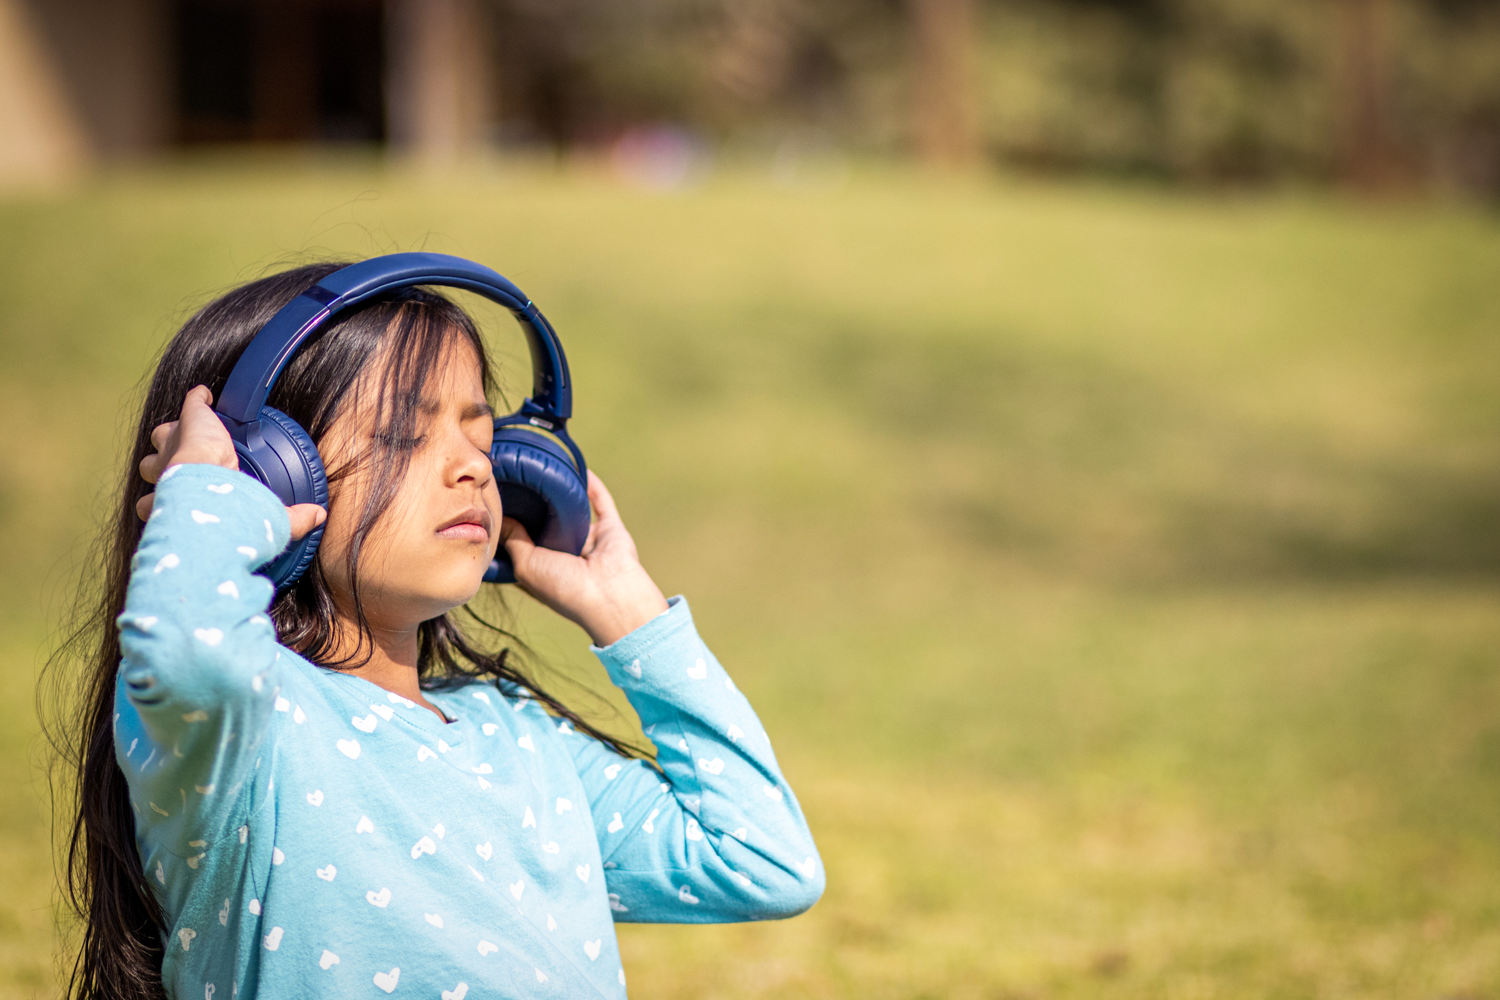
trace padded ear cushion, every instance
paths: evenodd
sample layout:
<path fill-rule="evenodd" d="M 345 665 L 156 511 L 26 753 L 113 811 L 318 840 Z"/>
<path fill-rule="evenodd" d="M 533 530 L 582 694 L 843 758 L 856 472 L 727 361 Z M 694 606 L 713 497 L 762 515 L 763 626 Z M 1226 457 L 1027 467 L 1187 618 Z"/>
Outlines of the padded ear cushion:
<path fill-rule="evenodd" d="M 249 454 L 259 469 L 245 469 L 245 454 L 241 454 L 241 467 L 267 485 L 286 505 L 313 503 L 328 507 L 328 485 L 326 473 L 316 446 L 300 425 L 280 411 L 268 406 L 261 409 L 259 422 L 260 444 Z M 323 527 L 319 526 L 300 540 L 293 543 L 264 571 L 279 591 L 293 584 L 312 564 L 323 534 Z"/>
<path fill-rule="evenodd" d="M 576 555 L 581 552 L 589 531 L 591 510 L 585 482 L 576 469 L 572 455 L 562 446 L 546 436 L 518 427 L 501 427 L 495 431 L 491 451 L 491 460 L 501 497 L 503 514 L 521 522 L 537 545 Z M 513 582 L 514 576 L 503 546 L 497 552 L 497 564 L 485 578 L 493 582 Z"/>

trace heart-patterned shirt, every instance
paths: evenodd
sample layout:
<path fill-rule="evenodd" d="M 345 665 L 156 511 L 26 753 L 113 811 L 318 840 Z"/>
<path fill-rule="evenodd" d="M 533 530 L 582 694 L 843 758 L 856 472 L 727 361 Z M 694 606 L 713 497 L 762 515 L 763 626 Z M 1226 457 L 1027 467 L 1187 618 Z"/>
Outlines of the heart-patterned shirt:
<path fill-rule="evenodd" d="M 596 654 L 632 703 L 657 748 L 661 774 L 640 760 L 627 760 L 543 710 L 524 690 L 468 681 L 424 692 L 452 722 L 362 679 L 320 668 L 278 643 L 267 613 L 272 584 L 257 572 L 288 543 L 289 526 L 280 501 L 252 478 L 211 466 L 186 464 L 164 475 L 135 560 L 121 629 L 123 655 L 116 691 L 115 754 L 130 786 L 140 858 L 169 921 L 162 979 L 173 997 L 393 996 L 622 997 L 626 991 L 613 922 L 720 922 L 791 916 L 816 902 L 825 879 L 809 830 L 754 712 L 696 633 L 686 601 L 675 597 L 668 612 Z"/>

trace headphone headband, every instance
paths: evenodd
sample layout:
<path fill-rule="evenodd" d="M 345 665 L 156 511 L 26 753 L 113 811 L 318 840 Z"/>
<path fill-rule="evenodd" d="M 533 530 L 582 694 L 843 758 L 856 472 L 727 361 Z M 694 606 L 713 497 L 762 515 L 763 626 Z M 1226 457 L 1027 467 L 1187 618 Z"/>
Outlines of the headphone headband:
<path fill-rule="evenodd" d="M 273 385 L 294 353 L 332 317 L 341 311 L 397 289 L 419 284 L 458 288 L 477 293 L 509 309 L 520 320 L 529 344 L 533 367 L 532 407 L 522 409 L 564 425 L 571 416 L 571 380 L 564 350 L 544 316 L 516 286 L 495 271 L 457 256 L 424 252 L 410 252 L 382 256 L 355 263 L 329 275 L 281 309 L 254 337 L 237 361 L 217 401 L 216 411 L 244 425 L 257 420 Z"/>

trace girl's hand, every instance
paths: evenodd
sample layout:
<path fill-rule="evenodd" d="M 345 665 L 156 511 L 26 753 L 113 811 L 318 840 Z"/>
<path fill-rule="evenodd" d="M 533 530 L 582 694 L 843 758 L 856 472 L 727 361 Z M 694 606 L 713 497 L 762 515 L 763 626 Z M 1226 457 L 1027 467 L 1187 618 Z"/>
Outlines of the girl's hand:
<path fill-rule="evenodd" d="M 502 541 L 514 566 L 518 584 L 535 599 L 584 628 L 596 646 L 606 647 L 668 609 L 665 597 L 639 563 L 636 547 L 602 481 L 591 470 L 588 474 L 588 496 L 597 515 L 580 556 L 538 547 L 520 523 L 508 517 L 502 520 Z"/>
<path fill-rule="evenodd" d="M 181 464 L 208 464 L 238 471 L 239 465 L 231 437 L 212 409 L 213 395 L 207 387 L 200 385 L 190 390 L 185 398 L 179 419 L 158 426 L 152 431 L 151 442 L 157 451 L 142 460 L 139 469 L 142 478 L 154 485 L 168 467 Z M 324 508 L 315 504 L 299 504 L 287 508 L 293 541 L 299 539 L 327 519 Z M 154 503 L 154 492 L 141 497 L 136 506 L 137 515 L 143 520 L 148 519 Z"/>

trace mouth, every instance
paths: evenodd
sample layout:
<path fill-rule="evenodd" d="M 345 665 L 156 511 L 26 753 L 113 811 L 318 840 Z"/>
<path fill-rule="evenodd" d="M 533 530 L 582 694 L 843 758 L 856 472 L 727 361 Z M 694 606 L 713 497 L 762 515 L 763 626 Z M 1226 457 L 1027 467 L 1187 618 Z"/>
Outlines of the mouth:
<path fill-rule="evenodd" d="M 436 534 L 441 538 L 471 542 L 487 543 L 491 537 L 493 526 L 493 519 L 488 510 L 480 507 L 471 507 L 442 523 L 436 530 Z"/>

